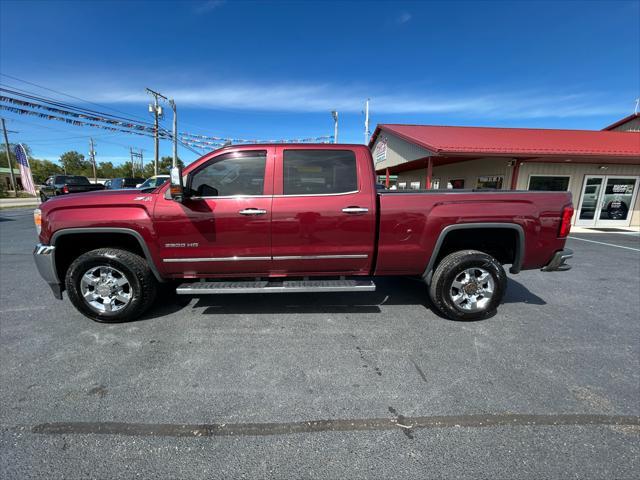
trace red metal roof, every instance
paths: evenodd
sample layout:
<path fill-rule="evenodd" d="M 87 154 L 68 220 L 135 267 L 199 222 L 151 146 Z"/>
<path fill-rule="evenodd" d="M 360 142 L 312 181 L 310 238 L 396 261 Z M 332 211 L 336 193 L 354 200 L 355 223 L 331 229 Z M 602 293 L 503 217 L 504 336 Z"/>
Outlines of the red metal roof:
<path fill-rule="evenodd" d="M 600 131 L 478 127 L 437 126 L 422 125 L 380 124 L 376 129 L 369 144 L 370 148 L 381 131 L 389 132 L 409 142 L 427 149 L 437 155 L 491 155 L 533 157 L 553 156 L 572 157 L 593 156 L 637 159 L 640 164 L 640 133 Z"/>
<path fill-rule="evenodd" d="M 626 123 L 634 119 L 640 115 L 639 113 L 634 113 L 630 115 L 621 119 L 602 129 L 604 131 L 608 130 L 612 130 L 617 127 Z"/>

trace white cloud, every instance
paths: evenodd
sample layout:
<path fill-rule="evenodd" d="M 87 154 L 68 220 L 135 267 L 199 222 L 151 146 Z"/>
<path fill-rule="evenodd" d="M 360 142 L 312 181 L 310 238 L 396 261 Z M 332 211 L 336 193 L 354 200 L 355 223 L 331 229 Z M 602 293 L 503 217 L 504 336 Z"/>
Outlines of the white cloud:
<path fill-rule="evenodd" d="M 225 0 L 209 0 L 208 1 L 200 2 L 194 9 L 195 14 L 204 14 L 216 9 L 225 4 Z"/>
<path fill-rule="evenodd" d="M 458 114 L 473 118 L 483 117 L 512 119 L 517 118 L 578 117 L 621 113 L 607 98 L 586 92 L 580 94 L 550 93 L 538 91 L 527 91 L 473 94 L 469 93 L 426 94 L 419 92 L 390 92 L 385 90 L 360 87 L 346 87 L 330 84 L 257 84 L 231 82 L 197 87 L 173 87 L 169 85 L 159 86 L 160 91 L 174 98 L 179 106 L 215 109 L 297 112 L 323 112 L 335 109 L 341 112 L 357 113 L 363 109 L 363 99 L 371 97 L 371 106 L 376 112 L 394 114 Z M 149 98 L 142 88 L 120 88 L 112 86 L 83 92 L 79 96 L 101 103 L 148 103 Z"/>
<path fill-rule="evenodd" d="M 408 22 L 412 19 L 412 15 L 408 12 L 401 12 L 396 19 L 397 24 L 403 24 Z"/>

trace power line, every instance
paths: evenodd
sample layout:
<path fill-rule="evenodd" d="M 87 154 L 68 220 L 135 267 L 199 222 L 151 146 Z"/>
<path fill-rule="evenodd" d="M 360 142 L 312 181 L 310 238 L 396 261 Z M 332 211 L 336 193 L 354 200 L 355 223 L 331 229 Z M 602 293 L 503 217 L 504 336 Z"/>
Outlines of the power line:
<path fill-rule="evenodd" d="M 24 83 L 49 91 L 75 99 L 90 104 L 111 110 L 120 113 L 127 115 L 131 115 L 138 118 L 142 118 L 141 116 L 135 115 L 101 104 L 97 103 L 75 96 L 34 83 L 8 74 L 0 73 L 0 75 Z"/>
<path fill-rule="evenodd" d="M 126 122 L 140 124 L 140 121 L 94 110 L 54 100 L 49 98 L 36 95 L 30 92 L 12 87 L 13 89 L 6 88 L 0 86 L 0 91 L 6 92 L 12 95 L 22 97 L 31 100 L 63 108 L 63 109 L 72 110 L 80 113 L 92 115 L 99 115 Z M 151 126 L 152 124 L 148 122 L 141 122 L 147 125 Z"/>
<path fill-rule="evenodd" d="M 62 105 L 51 106 L 40 103 L 36 103 L 32 98 L 29 98 L 30 101 L 0 95 L 0 102 L 8 103 L 31 109 L 42 110 L 81 119 L 84 121 L 89 120 L 105 123 L 134 130 L 138 132 L 143 131 L 151 133 L 155 130 L 150 126 L 141 125 L 136 121 L 127 119 L 123 119 L 98 112 L 85 110 L 72 107 L 56 108 Z M 0 92 L 6 92 L 6 89 L 0 88 Z M 6 106 L 2 108 L 9 110 Z M 16 112 L 14 113 L 25 113 L 27 112 Z M 19 107 L 14 110 L 21 110 Z"/>

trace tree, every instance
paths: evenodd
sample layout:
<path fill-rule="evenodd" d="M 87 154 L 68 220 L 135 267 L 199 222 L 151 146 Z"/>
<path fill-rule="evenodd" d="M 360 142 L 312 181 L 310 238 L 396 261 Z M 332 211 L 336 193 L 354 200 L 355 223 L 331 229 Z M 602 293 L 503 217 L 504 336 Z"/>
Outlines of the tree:
<path fill-rule="evenodd" d="M 30 158 L 29 160 L 31 168 L 34 181 L 35 184 L 42 184 L 49 176 L 63 173 L 63 168 L 51 161 L 47 160 L 42 160 Z"/>
<path fill-rule="evenodd" d="M 173 165 L 173 157 L 165 156 L 160 159 L 158 167 L 158 174 L 170 174 L 170 171 Z M 178 156 L 177 160 L 177 164 L 182 168 L 184 167 L 184 163 Z"/>
<path fill-rule="evenodd" d="M 115 178 L 119 176 L 119 167 L 115 167 L 112 162 L 99 162 L 97 168 L 97 176 L 101 178 Z"/>
<path fill-rule="evenodd" d="M 92 176 L 92 170 L 91 163 L 85 160 L 84 155 L 76 151 L 69 151 L 62 154 L 60 158 L 60 161 L 64 169 L 66 175 L 77 175 Z"/>

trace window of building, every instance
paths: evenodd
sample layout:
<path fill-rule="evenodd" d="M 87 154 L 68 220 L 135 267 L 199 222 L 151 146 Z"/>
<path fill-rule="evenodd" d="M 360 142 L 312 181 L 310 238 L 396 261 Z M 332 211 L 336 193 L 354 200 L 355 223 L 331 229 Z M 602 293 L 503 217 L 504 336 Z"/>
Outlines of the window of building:
<path fill-rule="evenodd" d="M 410 188 L 415 190 L 419 190 L 420 188 L 420 183 L 419 181 L 415 181 L 410 183 Z"/>
<path fill-rule="evenodd" d="M 476 188 L 481 189 L 501 189 L 503 184 L 504 176 L 481 176 L 477 178 Z"/>
<path fill-rule="evenodd" d="M 438 178 L 433 178 L 431 182 L 431 189 L 439 189 L 440 187 L 440 179 Z"/>
<path fill-rule="evenodd" d="M 329 194 L 353 192 L 358 191 L 357 180 L 357 168 L 355 155 L 354 151 L 330 150 L 285 150 L 283 158 L 284 177 L 283 188 L 283 194 L 289 195 Z"/>
<path fill-rule="evenodd" d="M 528 190 L 537 191 L 567 191 L 568 189 L 570 178 L 569 176 L 557 176 L 535 175 L 529 176 Z"/>
<path fill-rule="evenodd" d="M 464 179 L 452 179 L 448 182 L 447 187 L 447 189 L 464 189 L 465 181 Z"/>
<path fill-rule="evenodd" d="M 407 187 L 407 182 L 399 182 L 397 188 L 403 190 L 405 190 Z"/>
<path fill-rule="evenodd" d="M 235 152 L 219 156 L 192 175 L 190 183 L 190 188 L 196 195 L 204 197 L 242 195 L 262 195 L 264 190 L 264 181 L 266 161 L 266 151 L 256 151 L 252 152 Z"/>

